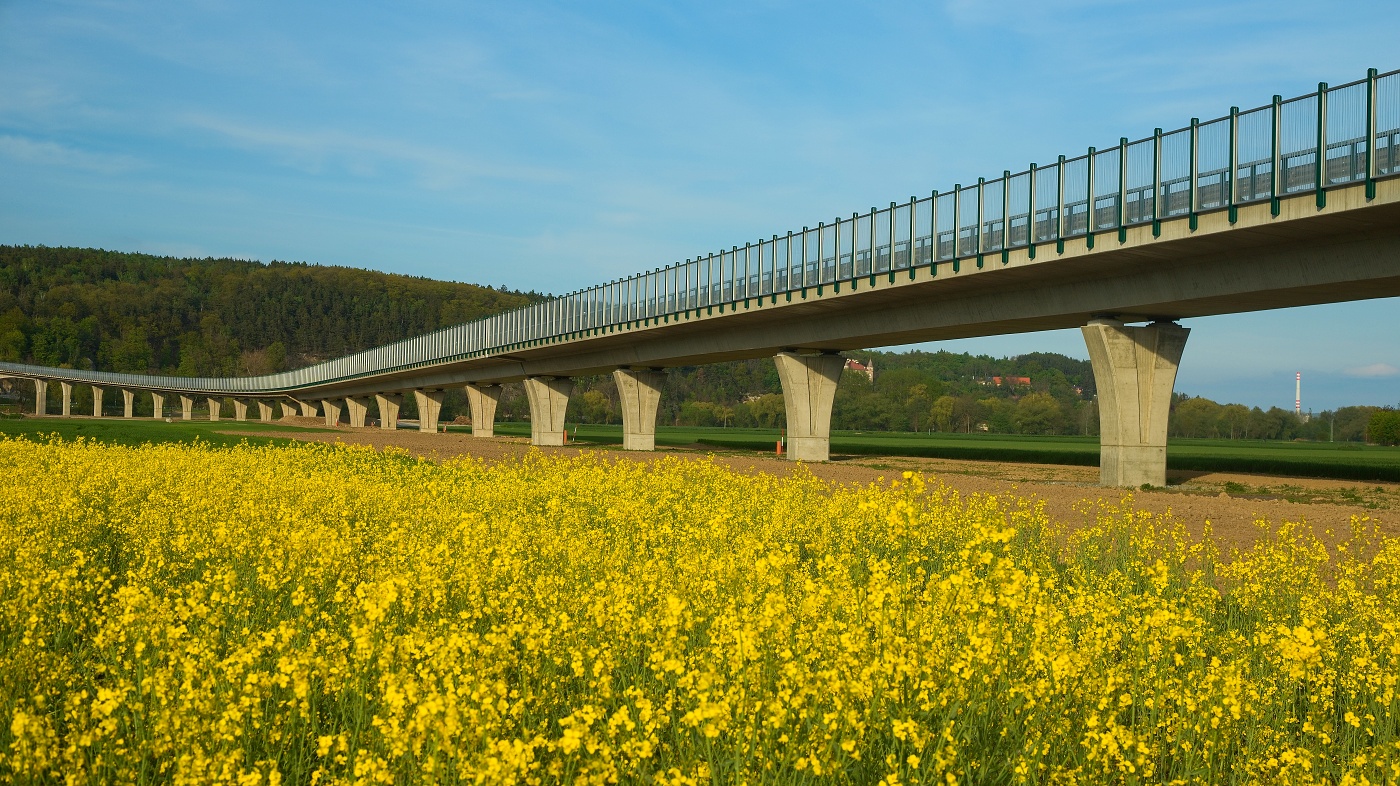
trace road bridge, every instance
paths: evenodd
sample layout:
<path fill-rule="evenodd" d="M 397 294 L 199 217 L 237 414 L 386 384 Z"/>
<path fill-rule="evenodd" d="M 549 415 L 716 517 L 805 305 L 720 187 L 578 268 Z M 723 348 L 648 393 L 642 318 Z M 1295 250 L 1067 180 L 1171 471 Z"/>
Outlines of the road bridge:
<path fill-rule="evenodd" d="M 445 389 L 465 387 L 476 436 L 491 437 L 502 383 L 522 382 L 529 397 L 534 444 L 563 444 L 565 412 L 574 377 L 610 373 L 616 378 L 623 411 L 625 449 L 653 450 L 657 408 L 667 367 L 773 356 L 784 388 L 791 459 L 820 461 L 828 459 L 830 413 L 846 349 L 1080 326 L 1083 331 L 1099 391 L 1102 484 L 1115 486 L 1164 485 L 1167 417 L 1176 371 L 1190 331 L 1175 323 L 1183 318 L 1400 295 L 1400 72 L 1371 72 L 1363 80 L 1246 110 L 1139 139 L 940 191 L 700 256 L 512 311 L 293 371 L 257 377 L 185 378 L 0 364 L 0 374 L 34 380 L 38 415 L 46 412 L 46 385 L 60 385 L 62 415 L 69 415 L 72 385 L 92 385 L 95 415 L 101 415 L 104 389 L 121 390 L 126 418 L 139 391 L 152 395 L 158 417 L 166 396 L 179 397 L 183 418 L 202 397 L 216 420 L 226 400 L 241 421 L 256 404 L 259 418 L 270 421 L 274 409 L 362 427 L 372 407 L 384 428 L 395 428 L 404 395 L 415 397 L 422 431 L 435 431 Z"/>

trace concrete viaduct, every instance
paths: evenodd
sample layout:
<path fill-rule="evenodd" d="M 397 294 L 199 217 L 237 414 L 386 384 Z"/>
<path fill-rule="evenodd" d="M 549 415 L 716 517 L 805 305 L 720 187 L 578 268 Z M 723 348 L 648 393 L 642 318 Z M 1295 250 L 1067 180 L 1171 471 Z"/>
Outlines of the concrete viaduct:
<path fill-rule="evenodd" d="M 666 367 L 773 356 L 786 400 L 790 459 L 812 461 L 828 459 L 830 417 L 844 350 L 964 337 L 1081 327 L 1099 390 L 1102 484 L 1112 486 L 1165 485 L 1167 414 L 1176 373 L 1189 333 L 1176 319 L 1400 295 L 1400 72 L 1371 73 L 1363 80 L 1251 109 L 1106 148 L 880 208 L 634 275 L 521 309 L 290 372 L 258 377 L 212 379 L 107 373 L 0 363 L 0 375 L 34 380 L 38 414 L 45 414 L 47 384 L 62 386 L 62 415 L 69 416 L 72 385 L 92 385 L 95 415 L 100 416 L 104 389 L 120 389 L 128 418 L 138 391 L 152 395 L 159 417 L 166 396 L 178 396 L 187 420 L 197 398 L 207 398 L 211 420 L 231 398 L 234 419 L 272 418 L 274 410 L 363 426 L 372 406 L 383 428 L 396 428 L 403 396 L 414 395 L 423 431 L 436 431 L 444 389 L 465 387 L 476 437 L 491 437 L 502 383 L 520 381 L 528 394 L 534 445 L 561 445 L 572 377 L 612 373 L 620 390 L 626 450 L 651 450 Z"/>

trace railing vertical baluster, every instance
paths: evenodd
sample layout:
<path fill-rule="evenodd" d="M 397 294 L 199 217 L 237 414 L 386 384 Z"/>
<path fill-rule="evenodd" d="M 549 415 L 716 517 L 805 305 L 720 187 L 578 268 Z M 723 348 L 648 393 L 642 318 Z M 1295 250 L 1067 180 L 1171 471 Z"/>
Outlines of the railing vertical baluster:
<path fill-rule="evenodd" d="M 895 254 L 896 232 L 896 202 L 890 202 L 888 229 L 889 245 L 888 281 L 892 284 L 895 279 L 896 263 Z M 878 215 L 872 207 L 871 222 L 871 235 L 875 235 L 875 224 Z M 911 233 L 911 250 L 913 237 Z M 872 256 L 872 273 L 874 272 Z"/>
<path fill-rule="evenodd" d="M 1281 153 L 1280 149 L 1281 139 L 1281 110 L 1282 96 L 1274 95 L 1272 101 L 1272 121 L 1271 139 L 1272 153 L 1270 194 L 1271 202 L 1271 214 L 1276 217 L 1280 214 L 1280 177 Z"/>
<path fill-rule="evenodd" d="M 1316 205 L 1318 209 L 1326 208 L 1326 187 L 1328 178 L 1326 167 L 1327 137 L 1326 132 L 1328 95 L 1328 87 L 1326 82 L 1320 82 L 1318 86 L 1317 107 L 1317 137 L 1316 184 Z"/>
<path fill-rule="evenodd" d="M 930 261 L 929 268 L 931 277 L 936 277 L 937 271 L 939 234 L 938 213 L 939 192 L 935 189 L 931 193 L 931 217 L 930 224 L 931 242 Z"/>
<path fill-rule="evenodd" d="M 978 268 L 983 268 L 983 254 L 985 249 L 983 240 L 984 236 L 983 232 L 985 219 L 984 206 L 985 178 L 978 178 L 977 189 L 977 222 L 975 232 L 975 246 L 977 253 L 976 264 Z"/>
<path fill-rule="evenodd" d="M 962 254 L 961 240 L 960 236 L 961 230 L 961 184 L 955 184 L 953 195 L 953 206 L 954 210 L 953 223 L 953 272 L 957 274 L 960 270 L 960 261 Z"/>

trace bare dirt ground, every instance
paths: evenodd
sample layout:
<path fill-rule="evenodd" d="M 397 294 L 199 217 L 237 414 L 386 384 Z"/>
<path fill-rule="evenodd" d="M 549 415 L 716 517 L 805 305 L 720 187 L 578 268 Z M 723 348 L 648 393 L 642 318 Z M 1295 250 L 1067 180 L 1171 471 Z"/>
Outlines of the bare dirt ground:
<path fill-rule="evenodd" d="M 900 477 L 904 470 L 917 471 L 965 494 L 1007 494 L 1044 502 L 1050 519 L 1074 528 L 1093 521 L 1096 505 L 1117 505 L 1130 495 L 1134 509 L 1173 515 L 1199 536 L 1208 521 L 1221 548 L 1246 547 L 1258 537 L 1257 522 L 1307 521 L 1320 534 L 1345 531 L 1353 518 L 1374 523 L 1389 536 L 1400 535 L 1400 484 L 1200 472 L 1169 472 L 1167 489 L 1142 491 L 1099 488 L 1097 467 L 900 457 L 836 456 L 830 463 L 803 465 L 815 476 L 836 484 L 884 483 Z M 261 435 L 311 441 L 397 447 L 426 458 L 445 459 L 466 455 L 491 461 L 521 457 L 531 449 L 527 439 L 508 437 L 481 439 L 458 433 L 427 434 L 405 430 L 354 429 L 342 426 L 297 432 L 266 432 Z M 576 454 L 585 451 L 601 452 L 618 460 L 652 461 L 668 455 L 701 459 L 712 455 L 715 461 L 742 472 L 786 475 L 801 469 L 787 460 L 749 453 L 717 451 L 712 447 L 660 448 L 654 453 L 627 452 L 613 447 L 584 447 L 537 448 L 547 453 Z"/>

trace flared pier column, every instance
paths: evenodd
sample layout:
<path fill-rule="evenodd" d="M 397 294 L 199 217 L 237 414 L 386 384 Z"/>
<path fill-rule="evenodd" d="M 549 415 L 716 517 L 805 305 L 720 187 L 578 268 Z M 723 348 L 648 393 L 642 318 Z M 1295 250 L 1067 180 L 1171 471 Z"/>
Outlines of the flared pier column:
<path fill-rule="evenodd" d="M 426 433 L 435 433 L 438 429 L 439 418 L 444 397 L 444 390 L 414 390 L 415 401 L 418 411 L 419 431 Z"/>
<path fill-rule="evenodd" d="M 181 404 L 181 419 L 185 421 L 191 421 L 193 418 L 193 410 L 194 400 L 191 396 L 181 395 L 179 397 Z"/>
<path fill-rule="evenodd" d="M 380 428 L 384 430 L 396 430 L 398 426 L 399 412 L 403 398 L 401 394 L 376 394 L 375 398 L 380 422 Z"/>
<path fill-rule="evenodd" d="M 214 397 L 207 397 L 207 403 L 209 414 L 209 418 L 211 422 L 219 422 L 221 414 L 221 407 L 222 399 Z"/>
<path fill-rule="evenodd" d="M 1168 417 L 1175 377 L 1190 330 L 1171 322 L 1156 322 L 1143 327 L 1129 327 L 1114 319 L 1096 319 L 1082 329 L 1090 357 L 1097 388 L 1101 430 L 1101 485 L 1119 487 L 1166 486 L 1166 449 Z"/>
<path fill-rule="evenodd" d="M 91 387 L 93 402 L 93 417 L 98 418 L 102 417 L 103 411 L 103 404 L 104 388 L 94 385 Z"/>
<path fill-rule="evenodd" d="M 67 418 L 72 416 L 71 408 L 72 398 L 72 384 L 65 381 L 60 381 L 61 395 L 61 416 Z"/>
<path fill-rule="evenodd" d="M 494 437 L 494 418 L 503 388 L 499 385 L 481 385 L 467 384 L 465 388 L 469 404 L 472 427 L 472 437 Z"/>
<path fill-rule="evenodd" d="M 347 397 L 345 400 L 345 405 L 348 415 L 350 426 L 354 428 L 363 428 L 365 425 L 366 417 L 370 402 L 370 399 L 363 397 Z"/>
<path fill-rule="evenodd" d="M 39 379 L 35 378 L 34 381 L 36 393 L 35 402 L 35 416 L 42 416 L 46 415 L 47 407 L 47 388 L 48 384 L 47 380 Z"/>
<path fill-rule="evenodd" d="M 271 403 L 263 400 L 257 400 L 257 405 L 259 416 L 259 420 L 263 422 L 270 422 L 273 418 L 273 407 Z"/>
<path fill-rule="evenodd" d="M 123 417 L 129 419 L 134 417 L 134 405 L 135 391 L 127 389 L 122 389 L 123 403 Z"/>
<path fill-rule="evenodd" d="M 243 422 L 247 420 L 248 402 L 242 399 L 233 399 L 233 405 L 235 421 Z"/>
<path fill-rule="evenodd" d="M 565 444 L 565 419 L 568 400 L 573 388 L 573 382 L 570 378 L 533 377 L 523 380 L 531 412 L 531 445 L 544 446 L 559 446 Z"/>
<path fill-rule="evenodd" d="M 165 395 L 152 391 L 153 411 L 153 418 L 160 419 L 164 417 L 164 411 Z"/>
<path fill-rule="evenodd" d="M 774 357 L 783 390 L 787 425 L 787 459 L 799 461 L 825 461 L 829 459 L 830 421 L 835 392 L 845 363 L 844 358 L 837 354 L 801 355 L 790 352 L 781 352 Z"/>
<path fill-rule="evenodd" d="M 623 448 L 627 450 L 650 451 L 655 449 L 655 423 L 661 392 L 666 376 L 664 371 L 617 369 L 613 373 L 621 404 L 623 424 Z"/>
<path fill-rule="evenodd" d="M 315 402 L 307 401 L 297 400 L 297 404 L 300 410 L 300 415 L 303 417 L 316 417 L 318 414 L 318 409 Z"/>
<path fill-rule="evenodd" d="M 297 417 L 299 413 L 299 408 L 293 403 L 285 401 L 278 401 L 281 411 L 281 418 Z"/>
<path fill-rule="evenodd" d="M 324 399 L 321 403 L 321 408 L 325 418 L 325 422 L 328 427 L 334 427 L 339 424 L 342 407 L 336 400 Z"/>

